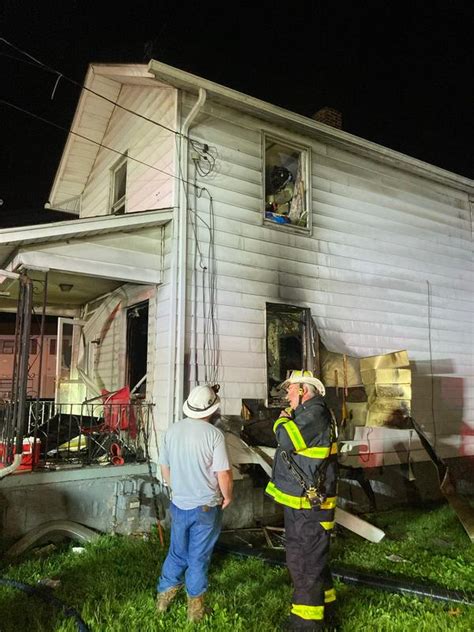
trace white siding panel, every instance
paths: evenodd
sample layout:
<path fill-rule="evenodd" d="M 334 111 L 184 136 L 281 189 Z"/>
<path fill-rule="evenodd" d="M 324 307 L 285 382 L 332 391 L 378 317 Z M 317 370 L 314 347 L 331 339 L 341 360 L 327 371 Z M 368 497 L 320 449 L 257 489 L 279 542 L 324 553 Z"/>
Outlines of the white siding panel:
<path fill-rule="evenodd" d="M 128 153 L 127 174 L 126 211 L 131 212 L 170 207 L 173 203 L 174 187 L 174 162 L 175 134 L 160 127 L 158 123 L 175 130 L 176 120 L 176 91 L 171 88 L 158 87 L 154 88 L 131 85 L 122 87 L 119 97 L 119 103 L 133 112 L 137 112 L 151 120 L 146 120 L 117 107 L 111 115 L 107 129 L 103 139 L 103 144 L 116 151 L 101 148 L 98 153 L 83 194 L 81 214 L 85 217 L 109 213 L 111 176 L 111 170 L 119 159 L 121 153 Z"/>
<path fill-rule="evenodd" d="M 312 147 L 312 187 L 313 229 L 311 235 L 263 224 L 261 124 L 257 119 L 208 103 L 198 125 L 191 130 L 191 136 L 210 145 L 217 155 L 216 170 L 210 177 L 196 180 L 213 195 L 217 276 L 216 303 L 224 412 L 239 413 L 242 397 L 266 397 L 265 302 L 280 302 L 309 307 L 323 339 L 330 350 L 361 356 L 407 349 L 418 381 L 414 409 L 429 433 L 433 426 L 431 384 L 444 389 L 435 421 L 439 444 L 448 454 L 459 441 L 459 422 L 473 423 L 473 280 L 472 237 L 467 194 L 386 164 L 292 134 L 265 124 L 265 131 Z M 194 221 L 204 260 L 208 249 L 210 209 L 205 193 L 196 202 Z M 203 342 L 203 306 L 200 299 L 196 302 L 197 352 L 200 362 Z M 396 439 L 380 439 L 381 449 L 395 456 Z M 202 275 L 197 273 L 197 297 L 202 297 Z M 186 329 L 187 347 L 192 341 L 190 317 Z M 188 112 L 196 97 L 185 101 L 183 116 Z M 194 232 L 189 232 L 189 252 L 193 251 Z"/>

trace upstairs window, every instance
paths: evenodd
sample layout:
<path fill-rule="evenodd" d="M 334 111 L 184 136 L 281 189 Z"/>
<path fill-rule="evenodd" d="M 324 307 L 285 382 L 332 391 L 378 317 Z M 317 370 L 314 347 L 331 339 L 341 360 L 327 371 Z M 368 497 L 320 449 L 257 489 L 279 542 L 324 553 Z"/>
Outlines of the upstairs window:
<path fill-rule="evenodd" d="M 113 167 L 111 177 L 111 199 L 110 212 L 117 215 L 125 213 L 126 188 L 127 182 L 127 158 L 123 158 Z"/>
<path fill-rule="evenodd" d="M 265 220 L 274 223 L 284 226 L 290 226 L 306 230 L 310 229 L 309 194 L 309 153 L 307 149 L 283 142 L 264 135 L 265 185 Z"/>

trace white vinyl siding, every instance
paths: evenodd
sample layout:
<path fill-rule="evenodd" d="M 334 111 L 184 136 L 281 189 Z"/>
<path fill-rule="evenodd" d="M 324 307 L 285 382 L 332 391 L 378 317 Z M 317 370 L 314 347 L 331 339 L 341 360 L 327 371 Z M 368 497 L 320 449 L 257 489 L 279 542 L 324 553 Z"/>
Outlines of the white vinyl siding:
<path fill-rule="evenodd" d="M 120 108 L 115 108 L 109 120 L 102 144 L 114 150 L 102 148 L 97 152 L 95 161 L 82 194 L 82 217 L 109 213 L 110 199 L 110 171 L 116 163 L 121 154 L 127 154 L 127 179 L 126 212 L 133 212 L 171 207 L 173 203 L 174 189 L 174 166 L 175 134 L 160 127 L 157 123 L 174 129 L 176 120 L 176 93 L 174 89 L 161 87 L 153 88 L 134 85 L 123 85 L 118 96 L 119 104 L 150 119 L 146 120 Z"/>
<path fill-rule="evenodd" d="M 359 357 L 407 349 L 412 364 L 414 387 L 413 415 L 429 432 L 433 430 L 432 412 L 434 400 L 437 441 L 441 454 L 458 455 L 461 424 L 474 425 L 473 335 L 473 283 L 472 238 L 468 194 L 385 164 L 300 136 L 215 104 L 204 109 L 213 115 L 200 118 L 190 136 L 217 149 L 216 171 L 208 178 L 198 178 L 198 185 L 207 187 L 213 197 L 216 229 L 214 238 L 217 263 L 217 314 L 222 365 L 220 375 L 225 413 L 239 414 L 242 398 L 266 398 L 265 302 L 284 303 L 310 308 L 324 345 L 330 350 Z M 294 234 L 261 224 L 263 158 L 260 141 L 262 129 L 290 142 L 311 146 L 312 184 L 312 235 Z M 198 272 L 197 347 L 202 348 L 201 276 Z M 209 204 L 205 194 L 197 200 L 197 212 L 209 222 Z M 196 224 L 202 251 L 206 252 L 209 232 L 200 222 Z M 395 451 L 389 430 L 384 431 L 385 450 Z M 184 117 L 196 98 L 185 99 Z M 187 321 L 187 341 L 191 341 L 191 319 Z M 194 237 L 189 231 L 190 251 Z"/>

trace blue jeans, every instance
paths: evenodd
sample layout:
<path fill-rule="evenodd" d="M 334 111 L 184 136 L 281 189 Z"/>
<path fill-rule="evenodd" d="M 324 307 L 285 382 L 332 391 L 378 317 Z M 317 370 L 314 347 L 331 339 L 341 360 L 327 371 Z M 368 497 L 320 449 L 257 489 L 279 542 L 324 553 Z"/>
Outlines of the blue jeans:
<path fill-rule="evenodd" d="M 199 507 L 189 510 L 183 510 L 170 503 L 171 519 L 171 540 L 169 550 L 161 571 L 161 575 L 156 589 L 160 593 L 178 585 L 185 584 L 187 594 L 191 597 L 199 596 L 206 591 L 208 584 L 207 575 L 213 549 L 221 531 L 222 515 L 222 510 L 220 506 L 208 507 Z"/>

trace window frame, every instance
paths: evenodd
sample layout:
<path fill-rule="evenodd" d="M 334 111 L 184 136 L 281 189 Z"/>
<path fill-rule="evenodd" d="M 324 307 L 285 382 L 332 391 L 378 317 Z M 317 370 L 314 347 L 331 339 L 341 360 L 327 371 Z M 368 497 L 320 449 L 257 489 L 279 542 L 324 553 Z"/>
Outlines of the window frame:
<path fill-rule="evenodd" d="M 320 376 L 320 371 L 319 334 L 315 325 L 310 308 L 303 306 L 286 303 L 279 303 L 265 302 L 265 348 L 266 370 L 266 407 L 283 407 L 287 405 L 285 399 L 276 397 L 271 395 L 269 369 L 270 371 L 268 338 L 269 334 L 269 313 L 277 314 L 279 310 L 283 313 L 288 313 L 293 310 L 301 312 L 301 343 L 302 367 L 293 367 L 293 369 L 308 369 L 315 372 Z"/>
<path fill-rule="evenodd" d="M 110 170 L 110 184 L 109 191 L 110 189 L 109 202 L 109 213 L 115 215 L 121 215 L 126 213 L 127 189 L 128 181 L 127 183 L 128 175 L 128 155 L 125 155 L 113 164 Z M 118 172 L 123 168 L 125 168 L 125 188 L 124 195 L 116 199 L 117 179 Z"/>
<path fill-rule="evenodd" d="M 311 147 L 294 141 L 274 133 L 262 130 L 261 135 L 262 167 L 262 201 L 263 201 L 261 214 L 263 219 L 263 225 L 279 230 L 293 231 L 298 233 L 311 234 L 312 230 L 311 182 Z M 279 224 L 265 217 L 266 195 L 266 147 L 268 139 L 286 147 L 291 150 L 298 151 L 304 156 L 303 161 L 304 165 L 303 170 L 304 176 L 304 180 L 307 184 L 305 188 L 305 196 L 304 196 L 307 212 L 307 222 L 306 226 L 299 226 L 292 224 Z"/>

